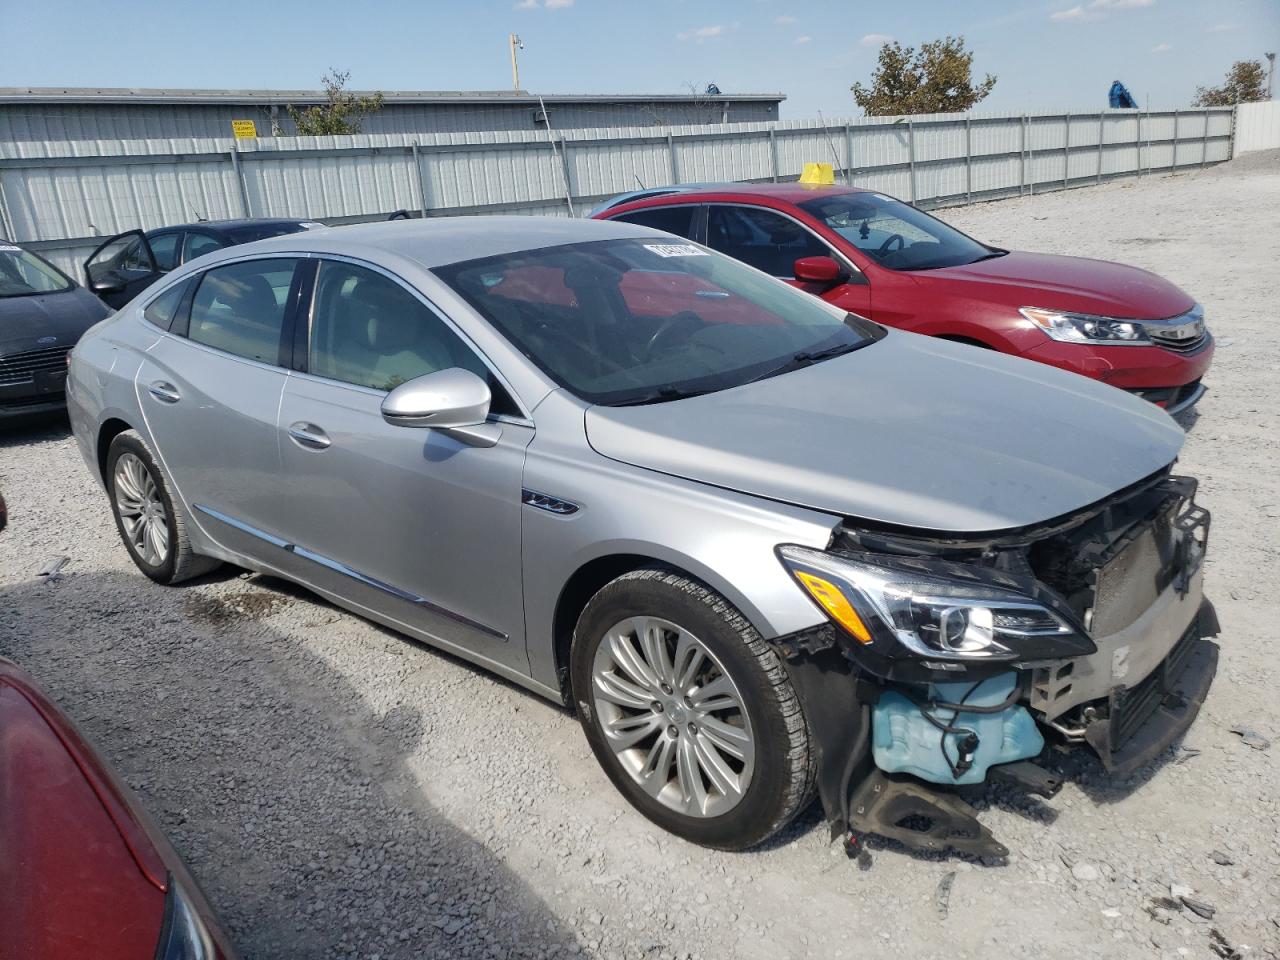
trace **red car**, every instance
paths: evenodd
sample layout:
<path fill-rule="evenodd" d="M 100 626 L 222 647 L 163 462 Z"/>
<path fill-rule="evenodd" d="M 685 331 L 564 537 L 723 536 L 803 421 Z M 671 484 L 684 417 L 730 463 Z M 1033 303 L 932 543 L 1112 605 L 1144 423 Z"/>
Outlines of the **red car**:
<path fill-rule="evenodd" d="M 591 216 L 654 227 L 699 242 L 807 290 L 841 308 L 894 327 L 986 347 L 1057 366 L 1124 388 L 1175 413 L 1194 404 L 1204 392 L 1201 382 L 1215 350 L 1199 304 L 1173 284 L 1140 269 L 1097 260 L 1002 250 L 979 242 L 906 203 L 877 192 L 845 187 L 783 183 L 706 185 L 662 188 L 616 198 Z"/>
<path fill-rule="evenodd" d="M 66 717 L 18 666 L 0 657 L 0 955 L 7 960 L 215 960 L 232 960 L 236 955 L 203 896 L 169 843 Z"/>

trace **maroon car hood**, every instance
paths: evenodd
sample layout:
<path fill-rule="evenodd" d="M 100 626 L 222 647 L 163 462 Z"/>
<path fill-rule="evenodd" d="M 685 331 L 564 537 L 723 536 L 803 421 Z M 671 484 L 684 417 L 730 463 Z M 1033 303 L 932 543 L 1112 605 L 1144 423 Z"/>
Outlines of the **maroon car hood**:
<path fill-rule="evenodd" d="M 1152 320 L 1177 316 L 1191 309 L 1196 302 L 1178 287 L 1147 271 L 1121 264 L 1083 258 L 1016 252 L 967 265 L 914 272 L 910 275 L 922 284 L 947 283 L 949 296 L 963 293 L 955 284 L 972 284 L 970 296 L 989 302 L 1001 303 L 1015 309 L 1026 306 L 1068 310 L 1115 317 Z"/>

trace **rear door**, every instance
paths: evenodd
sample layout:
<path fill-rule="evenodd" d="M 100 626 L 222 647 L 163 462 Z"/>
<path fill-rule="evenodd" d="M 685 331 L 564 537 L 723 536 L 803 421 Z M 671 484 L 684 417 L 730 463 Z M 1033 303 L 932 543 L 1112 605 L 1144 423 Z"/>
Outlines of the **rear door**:
<path fill-rule="evenodd" d="M 86 286 L 109 306 L 118 309 L 133 299 L 162 275 L 155 255 L 145 234 L 140 229 L 119 234 L 104 241 L 85 262 Z"/>
<path fill-rule="evenodd" d="M 872 307 L 871 288 L 864 274 L 807 226 L 776 210 L 740 204 L 711 204 L 707 211 L 707 245 L 848 311 L 870 318 Z M 794 279 L 795 260 L 809 257 L 830 257 L 845 270 L 844 280 L 831 284 L 807 283 Z"/>
<path fill-rule="evenodd" d="M 277 417 L 287 372 L 281 361 L 287 319 L 296 307 L 300 274 L 297 258 L 277 257 L 237 261 L 216 266 L 185 283 L 183 301 L 169 323 L 170 330 L 148 351 L 137 375 L 136 386 L 141 408 L 161 459 L 196 521 L 219 542 L 236 552 L 267 558 L 270 552 L 260 533 L 274 529 L 281 502 L 290 493 L 281 482 Z M 148 308 L 150 321 L 163 327 L 163 311 L 156 310 L 170 293 L 165 289 Z"/>

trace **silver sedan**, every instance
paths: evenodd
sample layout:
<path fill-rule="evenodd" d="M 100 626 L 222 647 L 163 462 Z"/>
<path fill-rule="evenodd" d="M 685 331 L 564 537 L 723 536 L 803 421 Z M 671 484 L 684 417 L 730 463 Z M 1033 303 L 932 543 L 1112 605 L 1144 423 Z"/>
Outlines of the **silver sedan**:
<path fill-rule="evenodd" d="M 67 398 L 75 435 L 90 469 L 104 486 L 125 547 L 147 577 L 172 585 L 230 563 L 293 580 L 363 616 L 433 644 L 573 708 L 607 776 L 640 812 L 680 836 L 726 850 L 751 846 L 777 831 L 817 794 L 835 827 L 883 833 L 924 848 L 1000 849 L 950 790 L 1037 756 L 1047 737 L 1090 746 L 1117 769 L 1142 761 L 1192 721 L 1194 708 L 1137 715 L 1115 697 L 1152 679 L 1184 685 L 1193 705 L 1208 684 L 1199 567 L 1209 517 L 1192 503 L 1193 482 L 1169 475 L 1183 434 L 1165 413 L 1120 391 L 1039 364 L 886 329 L 696 245 L 636 225 L 523 218 L 388 222 L 302 233 L 229 249 L 180 268 L 83 338 L 72 355 Z"/>

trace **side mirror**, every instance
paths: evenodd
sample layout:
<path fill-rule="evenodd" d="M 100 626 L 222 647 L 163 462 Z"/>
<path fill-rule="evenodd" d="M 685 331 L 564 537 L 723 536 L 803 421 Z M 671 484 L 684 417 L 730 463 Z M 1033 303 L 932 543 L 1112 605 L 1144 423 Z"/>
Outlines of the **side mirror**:
<path fill-rule="evenodd" d="M 833 284 L 839 282 L 844 277 L 844 269 L 830 256 L 814 256 L 796 259 L 793 266 L 793 275 L 796 280 L 813 283 L 824 283 Z"/>
<path fill-rule="evenodd" d="M 118 278 L 101 278 L 93 281 L 90 286 L 90 290 L 97 295 L 109 295 L 124 292 L 125 286 Z"/>
<path fill-rule="evenodd" d="M 460 368 L 449 368 L 418 377 L 397 386 L 387 395 L 380 408 L 385 422 L 399 426 L 437 429 L 474 446 L 493 446 L 501 435 L 500 427 L 486 423 L 492 398 L 488 384 L 474 373 Z"/>

